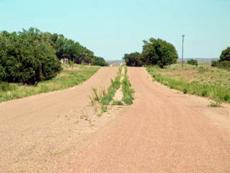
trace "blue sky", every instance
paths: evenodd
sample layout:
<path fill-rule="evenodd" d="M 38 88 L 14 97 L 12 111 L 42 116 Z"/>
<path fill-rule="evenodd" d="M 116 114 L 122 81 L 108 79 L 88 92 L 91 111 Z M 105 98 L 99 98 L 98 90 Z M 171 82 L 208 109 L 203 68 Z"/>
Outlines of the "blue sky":
<path fill-rule="evenodd" d="M 55 32 L 60 33 L 81 43 L 95 52 L 97 56 L 102 56 L 107 59 L 118 59 L 122 58 L 123 54 L 134 51 L 141 51 L 143 45 L 142 41 L 152 37 L 164 39 L 174 44 L 181 56 L 181 35 L 186 34 L 185 49 L 185 57 L 200 57 L 209 58 L 218 57 L 223 49 L 230 45 L 230 0 L 173 0 L 35 0 L 0 0 L 0 30 L 14 31 L 18 31 L 23 28 L 36 27 L 43 31 Z"/>

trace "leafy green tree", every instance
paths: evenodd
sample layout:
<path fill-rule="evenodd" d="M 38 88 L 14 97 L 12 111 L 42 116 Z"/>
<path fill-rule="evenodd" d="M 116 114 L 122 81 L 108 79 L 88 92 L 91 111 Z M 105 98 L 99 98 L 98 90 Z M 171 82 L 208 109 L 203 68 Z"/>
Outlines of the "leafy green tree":
<path fill-rule="evenodd" d="M 175 48 L 172 44 L 160 39 L 156 39 L 152 38 L 148 41 L 144 41 L 143 51 L 142 53 L 144 64 L 149 65 L 158 65 L 161 67 L 172 64 L 177 62 L 178 56 L 177 52 Z"/>
<path fill-rule="evenodd" d="M 96 57 L 92 51 L 81 45 L 81 44 L 56 33 L 52 34 L 48 32 L 42 32 L 35 28 L 30 28 L 27 30 L 23 29 L 21 32 L 15 33 L 17 32 L 9 33 L 5 31 L 0 32 L 0 80 L 11 82 L 17 82 L 30 84 L 34 84 L 42 80 L 47 80 L 52 78 L 56 76 L 61 69 L 60 59 L 67 59 L 75 63 L 82 64 L 87 64 L 106 65 L 105 59 Z"/>
<path fill-rule="evenodd" d="M 4 69 L 4 73 L 3 80 L 10 82 L 17 82 L 30 84 L 34 84 L 42 80 L 47 80 L 55 76 L 61 69 L 61 65 L 55 54 L 55 50 L 53 48 L 49 43 L 48 40 L 38 29 L 31 28 L 28 30 L 24 30 L 18 33 L 6 33 L 4 32 L 0 34 L 0 45 L 2 45 L 1 49 L 0 58 L 0 64 Z"/>
<path fill-rule="evenodd" d="M 189 59 L 187 62 L 187 64 L 194 65 L 194 66 L 198 66 L 198 61 L 195 59 Z"/>
<path fill-rule="evenodd" d="M 133 52 L 135 53 L 125 54 L 123 58 L 125 60 L 126 64 L 126 65 L 131 66 L 142 66 L 143 64 L 141 56 L 141 54 L 137 52 Z"/>
<path fill-rule="evenodd" d="M 220 61 L 230 61 L 230 47 L 226 48 L 226 49 L 222 51 L 220 58 Z"/>
<path fill-rule="evenodd" d="M 93 65 L 102 66 L 108 66 L 108 64 L 104 59 L 104 58 L 99 57 L 95 57 L 93 60 Z"/>
<path fill-rule="evenodd" d="M 230 47 L 229 47 L 224 50 L 222 52 L 220 56 L 220 59 L 217 61 L 213 61 L 212 64 L 213 67 L 224 68 L 222 69 L 230 70 Z"/>

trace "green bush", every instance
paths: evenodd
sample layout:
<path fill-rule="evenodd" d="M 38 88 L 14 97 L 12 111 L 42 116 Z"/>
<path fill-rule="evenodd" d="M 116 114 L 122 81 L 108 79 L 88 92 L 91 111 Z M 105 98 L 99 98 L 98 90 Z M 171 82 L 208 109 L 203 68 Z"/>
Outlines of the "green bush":
<path fill-rule="evenodd" d="M 137 52 L 133 52 L 135 53 L 125 54 L 123 59 L 125 60 L 127 66 L 136 66 L 136 67 L 144 65 L 143 64 L 141 57 L 141 54 Z"/>
<path fill-rule="evenodd" d="M 172 44 L 160 39 L 156 39 L 152 38 L 148 41 L 144 41 L 143 52 L 142 51 L 143 56 L 143 60 L 146 65 L 158 65 L 161 67 L 175 63 L 177 62 L 178 56 L 177 52 L 175 48 Z"/>
<path fill-rule="evenodd" d="M 222 68 L 228 70 L 230 70 L 230 47 L 229 47 L 224 50 L 222 52 L 220 56 L 220 60 L 216 61 L 212 61 L 212 64 L 210 64 L 214 67 Z"/>
<path fill-rule="evenodd" d="M 230 61 L 212 61 L 212 66 L 215 67 L 224 69 L 229 70 L 230 70 Z"/>
<path fill-rule="evenodd" d="M 187 64 L 194 65 L 194 66 L 198 66 L 198 61 L 194 59 L 189 59 L 187 62 Z"/>
<path fill-rule="evenodd" d="M 217 67 L 218 65 L 218 61 L 212 61 L 211 64 L 212 67 Z"/>
<path fill-rule="evenodd" d="M 143 50 L 141 54 L 137 52 L 129 54 L 125 54 L 124 58 L 123 58 L 128 66 L 133 66 L 152 65 L 157 65 L 161 67 L 162 68 L 167 65 L 173 64 L 177 62 L 178 56 L 177 52 L 175 48 L 172 44 L 165 41 L 161 39 L 156 39 L 152 38 L 148 40 L 150 41 L 144 41 L 144 43 Z"/>
<path fill-rule="evenodd" d="M 226 48 L 226 49 L 222 51 L 220 58 L 220 61 L 230 61 L 230 47 Z"/>
<path fill-rule="evenodd" d="M 108 63 L 105 61 L 106 60 L 100 57 L 94 57 L 93 61 L 92 62 L 93 65 L 102 66 L 108 66 Z"/>
<path fill-rule="evenodd" d="M 0 68 L 0 77 L 3 81 L 30 84 L 34 84 L 42 80 L 47 80 L 55 77 L 57 73 L 61 70 L 61 65 L 55 54 L 55 51 L 48 41 L 43 38 L 39 30 L 31 28 L 31 29 L 27 31 L 25 30 L 19 33 L 8 33 L 4 32 L 0 33 L 0 43 L 1 47 L 0 62 L 1 67 Z"/>

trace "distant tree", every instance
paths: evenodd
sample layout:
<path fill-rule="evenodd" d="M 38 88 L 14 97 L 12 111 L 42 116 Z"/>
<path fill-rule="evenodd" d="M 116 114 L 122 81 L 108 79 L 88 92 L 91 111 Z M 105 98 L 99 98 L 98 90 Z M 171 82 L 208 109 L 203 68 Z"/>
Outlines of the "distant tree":
<path fill-rule="evenodd" d="M 195 59 L 189 59 L 188 61 L 187 59 L 187 64 L 194 65 L 194 66 L 198 66 L 198 61 Z"/>
<path fill-rule="evenodd" d="M 222 52 L 220 56 L 220 59 L 217 61 L 213 61 L 212 64 L 213 67 L 216 67 L 225 69 L 230 70 L 230 47 L 229 47 L 224 50 Z"/>
<path fill-rule="evenodd" d="M 123 58 L 125 61 L 127 66 L 141 66 L 143 65 L 141 57 L 141 54 L 137 52 L 133 52 L 135 53 L 125 54 Z"/>
<path fill-rule="evenodd" d="M 158 65 L 161 67 L 172 64 L 177 62 L 178 56 L 177 52 L 175 48 L 172 44 L 160 39 L 156 39 L 152 38 L 148 41 L 144 41 L 143 51 L 142 53 L 143 59 L 143 63 L 147 65 Z"/>
<path fill-rule="evenodd" d="M 92 51 L 81 45 L 81 44 L 70 39 L 65 38 L 63 35 L 58 35 L 54 34 L 50 36 L 50 38 L 51 42 L 56 51 L 56 56 L 57 54 L 58 59 L 67 59 L 74 62 L 78 64 L 93 64 L 96 60 L 97 58 Z"/>
<path fill-rule="evenodd" d="M 108 66 L 108 64 L 104 59 L 104 58 L 99 57 L 95 57 L 93 60 L 93 64 L 92 62 L 93 65 L 102 66 Z"/>
<path fill-rule="evenodd" d="M 220 58 L 220 61 L 230 61 L 230 47 L 226 48 L 226 49 L 222 51 Z"/>

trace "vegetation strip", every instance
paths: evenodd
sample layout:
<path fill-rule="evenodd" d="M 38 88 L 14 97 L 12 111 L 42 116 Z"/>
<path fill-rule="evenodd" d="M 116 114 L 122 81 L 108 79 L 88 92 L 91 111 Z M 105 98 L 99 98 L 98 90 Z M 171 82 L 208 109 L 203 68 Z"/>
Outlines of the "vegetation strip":
<path fill-rule="evenodd" d="M 100 113 L 98 114 L 100 115 L 108 110 L 108 106 L 111 105 L 130 105 L 133 103 L 134 95 L 133 97 L 134 91 L 131 87 L 131 84 L 128 79 L 127 72 L 127 67 L 121 66 L 119 69 L 119 71 L 117 76 L 113 81 L 112 79 L 111 84 L 107 91 L 103 90 L 104 91 L 98 91 L 97 89 L 93 89 L 93 95 L 94 96 L 90 97 L 91 103 L 96 108 L 96 112 Z M 114 97 L 116 93 L 121 87 L 122 95 L 123 95 L 122 100 L 115 100 Z M 122 72 L 124 68 L 124 73 L 122 73 Z"/>
<path fill-rule="evenodd" d="M 126 104 L 129 105 L 133 104 L 134 97 L 133 94 L 134 96 L 134 91 L 128 78 L 127 71 L 127 67 L 125 67 L 125 73 L 124 78 L 122 82 L 122 87 L 123 97 L 122 101 Z"/>
<path fill-rule="evenodd" d="M 230 102 L 230 89 L 229 80 L 224 78 L 225 77 L 220 78 L 220 76 L 225 75 L 223 74 L 228 73 L 228 71 L 219 69 L 215 69 L 211 67 L 199 66 L 201 67 L 193 67 L 188 65 L 184 68 L 182 69 L 177 65 L 172 67 L 174 68 L 170 68 L 170 66 L 165 69 L 161 69 L 156 67 L 152 67 L 152 66 L 147 67 L 147 70 L 152 76 L 155 80 L 165 85 L 170 87 L 170 88 L 179 90 L 183 92 L 200 96 L 209 97 L 209 98 L 214 100 L 216 102 L 211 104 L 212 107 L 212 105 L 216 106 L 220 104 L 222 102 Z M 198 75 L 197 80 L 182 79 L 185 78 L 190 73 L 194 73 L 193 77 L 191 76 L 190 78 L 195 78 L 195 73 L 197 77 Z M 179 68 L 181 69 L 181 73 L 179 73 Z M 208 76 L 210 79 L 210 81 L 208 81 Z M 177 77 L 181 75 L 182 77 Z M 207 77 L 206 79 L 203 77 Z M 227 74 L 226 77 L 228 76 Z"/>
<path fill-rule="evenodd" d="M 8 83 L 4 82 L 0 83 L 0 102 L 6 101 L 18 98 L 20 98 L 37 94 L 42 93 L 46 93 L 51 91 L 55 91 L 72 87 L 81 83 L 90 78 L 92 75 L 96 73 L 99 68 L 99 67 L 94 66 L 74 65 L 68 66 L 70 65 L 63 65 L 63 70 L 59 75 L 52 79 L 47 81 L 43 81 L 39 83 L 39 84 L 35 86 L 18 84 Z"/>

